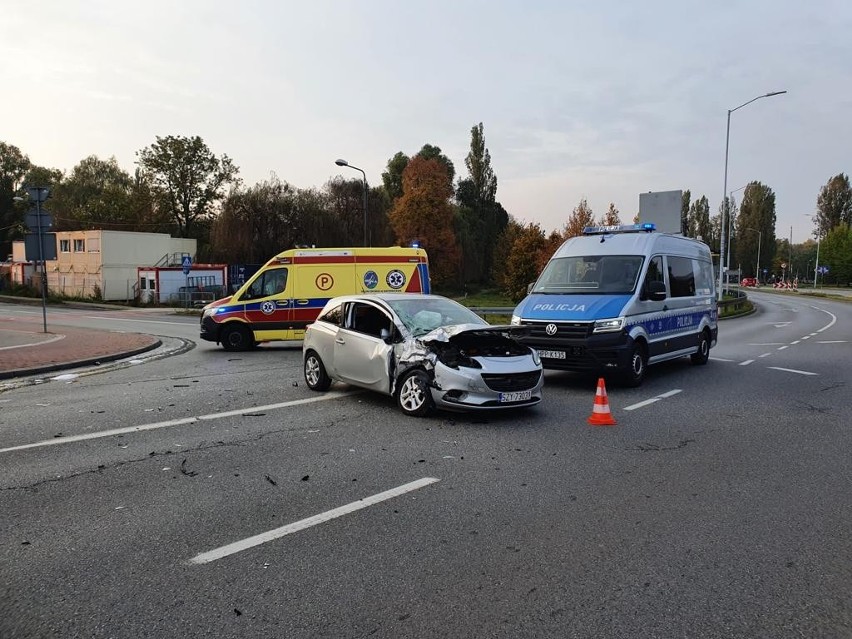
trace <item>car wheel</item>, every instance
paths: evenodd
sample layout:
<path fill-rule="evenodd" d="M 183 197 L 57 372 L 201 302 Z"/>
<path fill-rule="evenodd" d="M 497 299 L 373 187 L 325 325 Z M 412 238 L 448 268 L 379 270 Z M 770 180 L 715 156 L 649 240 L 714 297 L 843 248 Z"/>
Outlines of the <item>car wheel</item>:
<path fill-rule="evenodd" d="M 697 352 L 692 354 L 690 357 L 692 363 L 696 365 L 703 365 L 707 363 L 709 358 L 710 340 L 707 330 L 703 330 L 699 337 L 699 343 Z"/>
<path fill-rule="evenodd" d="M 304 375 L 306 383 L 310 389 L 321 392 L 328 390 L 331 384 L 331 380 L 328 375 L 320 358 L 314 351 L 308 351 L 305 356 L 304 363 Z"/>
<path fill-rule="evenodd" d="M 641 385 L 645 377 L 647 366 L 647 353 L 643 343 L 639 342 L 635 342 L 632 348 L 629 363 L 629 367 L 622 377 L 623 385 L 630 387 L 637 387 Z"/>
<path fill-rule="evenodd" d="M 403 376 L 397 392 L 397 401 L 400 408 L 405 415 L 416 417 L 424 416 L 432 410 L 433 404 L 428 378 L 425 372 L 421 370 L 414 370 Z"/>
<path fill-rule="evenodd" d="M 242 351 L 249 350 L 255 343 L 252 335 L 248 328 L 240 324 L 233 324 L 223 328 L 221 336 L 221 343 L 224 349 L 228 351 Z"/>

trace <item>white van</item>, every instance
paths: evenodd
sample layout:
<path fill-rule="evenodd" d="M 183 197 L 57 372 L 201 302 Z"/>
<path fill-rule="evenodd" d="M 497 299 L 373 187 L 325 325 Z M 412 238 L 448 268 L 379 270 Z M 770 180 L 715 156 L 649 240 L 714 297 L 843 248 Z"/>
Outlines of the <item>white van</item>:
<path fill-rule="evenodd" d="M 710 350 L 717 342 L 717 307 L 711 254 L 707 244 L 682 236 L 656 232 L 654 224 L 643 224 L 587 227 L 581 236 L 568 239 L 556 252 L 513 314 L 512 323 L 530 326 L 530 332 L 522 341 L 538 350 L 544 367 L 551 369 L 615 374 L 628 386 L 639 386 L 645 377 L 647 365 L 689 355 L 694 364 L 706 364 Z"/>

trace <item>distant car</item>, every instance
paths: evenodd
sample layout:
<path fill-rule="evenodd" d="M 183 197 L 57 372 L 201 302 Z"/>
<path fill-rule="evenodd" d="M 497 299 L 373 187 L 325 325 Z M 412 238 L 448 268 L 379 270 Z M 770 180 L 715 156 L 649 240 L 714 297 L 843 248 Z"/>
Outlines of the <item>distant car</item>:
<path fill-rule="evenodd" d="M 757 279 L 752 277 L 744 277 L 741 281 L 740 285 L 744 287 L 757 287 L 758 283 Z"/>
<path fill-rule="evenodd" d="M 314 323 L 307 326 L 303 346 L 304 377 L 309 388 L 316 391 L 326 391 L 335 380 L 394 396 L 402 413 L 412 416 L 424 416 L 436 407 L 446 409 L 491 409 L 532 406 L 541 402 L 543 379 L 541 362 L 536 351 L 516 340 L 514 336 L 527 332 L 524 327 L 490 325 L 468 308 L 442 296 L 408 293 L 383 293 L 345 296 L 330 299 Z"/>

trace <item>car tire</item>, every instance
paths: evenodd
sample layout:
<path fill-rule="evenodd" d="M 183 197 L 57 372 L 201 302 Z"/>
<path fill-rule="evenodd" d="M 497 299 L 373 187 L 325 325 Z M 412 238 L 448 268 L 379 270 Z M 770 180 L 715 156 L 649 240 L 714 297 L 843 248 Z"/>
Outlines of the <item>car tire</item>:
<path fill-rule="evenodd" d="M 427 415 L 434 407 L 427 375 L 424 371 L 418 369 L 409 372 L 401 378 L 397 392 L 397 403 L 402 412 L 407 416 L 420 417 Z"/>
<path fill-rule="evenodd" d="M 648 359 L 647 352 L 643 343 L 639 342 L 634 342 L 631 351 L 628 368 L 624 373 L 622 377 L 622 382 L 624 386 L 631 387 L 637 387 L 641 385 L 644 380 L 648 364 Z"/>
<path fill-rule="evenodd" d="M 699 339 L 699 343 L 697 352 L 692 354 L 690 357 L 692 364 L 697 365 L 704 365 L 709 361 L 710 339 L 707 329 L 701 332 Z"/>
<path fill-rule="evenodd" d="M 315 351 L 311 350 L 306 353 L 304 360 L 304 376 L 307 386 L 312 390 L 320 392 L 327 391 L 331 385 L 331 381 L 318 354 Z"/>
<path fill-rule="evenodd" d="M 223 348 L 227 351 L 243 351 L 251 349 L 255 343 L 251 331 L 246 327 L 240 324 L 233 323 L 230 325 L 226 325 L 222 330 L 220 341 Z"/>

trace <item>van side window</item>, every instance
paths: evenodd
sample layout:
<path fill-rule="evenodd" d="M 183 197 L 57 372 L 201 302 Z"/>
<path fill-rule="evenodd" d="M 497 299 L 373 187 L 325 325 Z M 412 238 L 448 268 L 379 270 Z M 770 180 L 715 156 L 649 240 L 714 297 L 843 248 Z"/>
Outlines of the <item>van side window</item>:
<path fill-rule="evenodd" d="M 650 299 L 650 283 L 655 281 L 665 283 L 662 256 L 654 256 L 649 262 L 647 271 L 643 286 L 643 299 Z"/>
<path fill-rule="evenodd" d="M 288 272 L 287 268 L 280 268 L 265 271 L 253 281 L 249 288 L 244 295 L 244 299 L 253 299 L 270 296 L 284 292 L 286 288 Z"/>
<path fill-rule="evenodd" d="M 668 265 L 670 293 L 672 297 L 687 297 L 694 296 L 696 291 L 695 276 L 693 266 L 693 260 L 687 258 L 675 256 L 667 256 Z"/>

